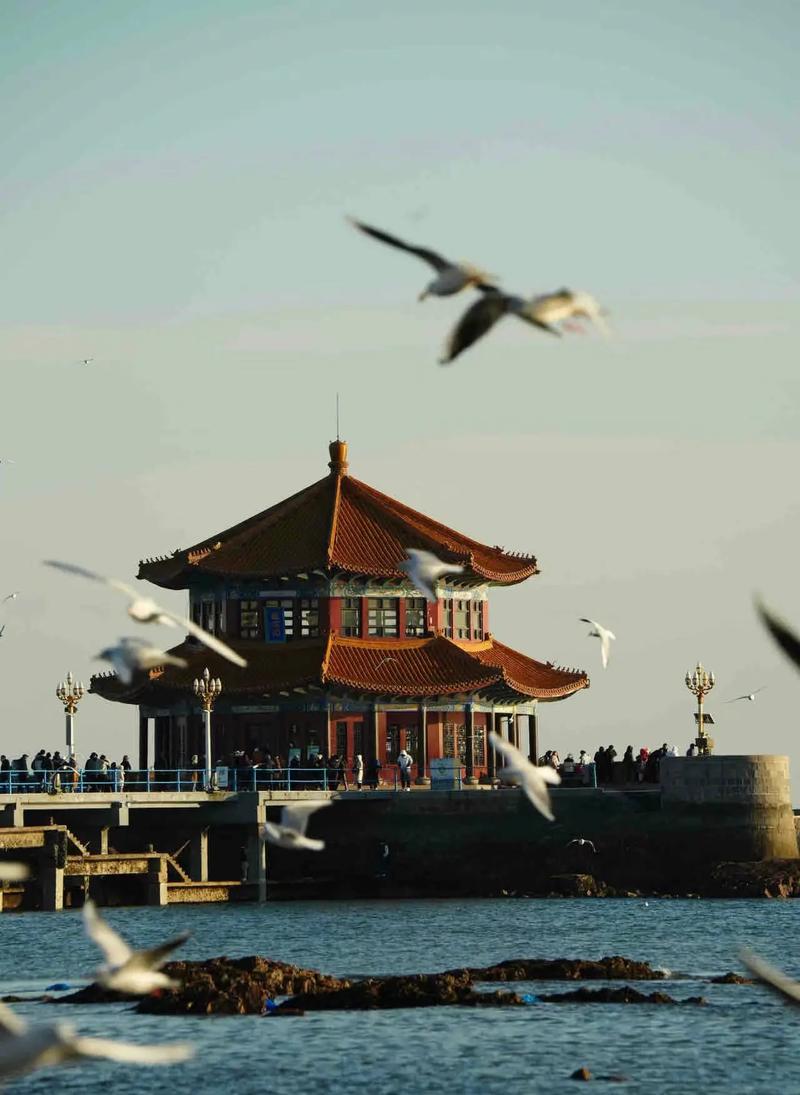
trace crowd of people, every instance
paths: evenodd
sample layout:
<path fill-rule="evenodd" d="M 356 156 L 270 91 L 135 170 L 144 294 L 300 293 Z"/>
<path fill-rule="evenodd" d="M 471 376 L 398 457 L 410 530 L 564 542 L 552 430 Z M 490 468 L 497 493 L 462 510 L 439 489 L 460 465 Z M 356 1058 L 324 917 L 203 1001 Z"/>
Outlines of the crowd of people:
<path fill-rule="evenodd" d="M 567 753 L 563 761 L 556 750 L 548 750 L 538 761 L 539 766 L 552 766 L 566 780 L 580 782 L 587 785 L 595 782 L 599 785 L 615 783 L 633 784 L 642 783 L 658 783 L 660 779 L 660 763 L 663 757 L 679 757 L 678 747 L 664 743 L 659 748 L 652 750 L 643 745 L 635 755 L 633 745 L 628 745 L 620 760 L 614 745 L 600 746 L 592 757 L 586 750 L 581 748 L 577 760 L 571 752 Z M 693 741 L 684 753 L 688 757 L 698 756 L 698 747 Z"/>
<path fill-rule="evenodd" d="M 0 754 L 0 790 L 8 792 L 22 788 L 29 790 L 68 791 L 76 789 L 81 781 L 81 767 L 75 755 L 63 756 L 58 749 L 52 753 L 41 748 L 31 760 L 27 752 L 11 760 L 4 754 Z M 119 762 L 111 761 L 103 754 L 92 752 L 83 766 L 83 790 L 99 790 L 118 789 L 124 784 L 127 774 L 133 769 L 127 754 Z"/>

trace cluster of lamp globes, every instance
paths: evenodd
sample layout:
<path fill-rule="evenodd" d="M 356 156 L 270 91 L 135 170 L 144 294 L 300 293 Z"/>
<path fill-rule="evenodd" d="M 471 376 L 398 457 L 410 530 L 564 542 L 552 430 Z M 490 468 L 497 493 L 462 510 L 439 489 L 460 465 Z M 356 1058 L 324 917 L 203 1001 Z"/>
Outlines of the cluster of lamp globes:
<path fill-rule="evenodd" d="M 693 673 L 686 672 L 685 683 L 688 689 L 696 695 L 701 695 L 706 693 L 714 687 L 715 683 L 715 676 L 713 671 L 709 671 L 704 668 L 701 663 L 698 663 Z"/>
<path fill-rule="evenodd" d="M 220 678 L 211 678 L 208 668 L 205 668 L 201 678 L 195 678 L 193 682 L 193 688 L 195 695 L 199 697 L 204 706 L 210 708 L 214 701 L 222 693 L 222 683 Z"/>
<path fill-rule="evenodd" d="M 86 691 L 83 681 L 75 681 L 71 672 L 68 672 L 65 678 L 56 689 L 56 696 L 65 706 L 70 711 L 74 711 L 79 701 L 84 695 Z"/>

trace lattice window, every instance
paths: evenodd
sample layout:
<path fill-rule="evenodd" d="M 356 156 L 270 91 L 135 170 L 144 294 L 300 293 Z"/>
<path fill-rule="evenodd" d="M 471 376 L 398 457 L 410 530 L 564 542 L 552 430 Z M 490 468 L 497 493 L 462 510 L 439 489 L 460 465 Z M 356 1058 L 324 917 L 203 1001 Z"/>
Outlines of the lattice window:
<path fill-rule="evenodd" d="M 477 601 L 474 606 L 473 620 L 474 634 L 474 639 L 483 640 L 485 636 L 485 601 Z"/>
<path fill-rule="evenodd" d="M 406 617 L 405 632 L 406 636 L 424 636 L 426 632 L 426 600 L 423 598 L 407 598 L 405 603 L 406 605 Z"/>
<path fill-rule="evenodd" d="M 263 602 L 264 608 L 265 642 L 281 642 L 291 640 L 295 635 L 294 622 L 294 599 L 267 599 Z"/>
<path fill-rule="evenodd" d="M 241 638 L 258 638 L 260 631 L 260 621 L 258 609 L 258 601 L 254 600 L 243 600 L 239 602 L 239 633 Z"/>
<path fill-rule="evenodd" d="M 361 632 L 361 622 L 360 618 L 361 612 L 360 598 L 356 597 L 346 597 L 342 599 L 341 612 L 340 634 L 343 636 L 359 637 Z"/>
<path fill-rule="evenodd" d="M 319 600 L 316 598 L 304 598 L 299 600 L 298 611 L 298 626 L 300 637 L 315 637 L 319 635 Z"/>
<path fill-rule="evenodd" d="M 456 600 L 453 615 L 452 628 L 453 626 L 452 637 L 460 639 L 470 639 L 470 601 Z"/>
<path fill-rule="evenodd" d="M 347 725 L 346 721 L 338 721 L 336 724 L 336 754 L 341 757 L 347 757 Z"/>
<path fill-rule="evenodd" d="M 368 636 L 398 636 L 398 598 L 368 598 Z"/>
<path fill-rule="evenodd" d="M 445 757 L 453 757 L 455 754 L 455 728 L 454 724 L 445 722 L 443 728 L 443 753 Z"/>

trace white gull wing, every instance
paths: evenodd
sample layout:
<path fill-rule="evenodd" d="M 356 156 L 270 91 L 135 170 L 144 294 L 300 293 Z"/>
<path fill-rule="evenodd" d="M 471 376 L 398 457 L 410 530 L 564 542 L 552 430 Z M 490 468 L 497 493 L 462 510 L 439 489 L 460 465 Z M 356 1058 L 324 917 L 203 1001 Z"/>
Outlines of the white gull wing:
<path fill-rule="evenodd" d="M 551 822 L 555 820 L 551 807 L 547 785 L 559 785 L 562 777 L 550 766 L 539 767 L 534 765 L 514 746 L 492 730 L 489 735 L 490 744 L 505 758 L 506 766 L 500 773 L 501 778 L 511 779 L 518 782 L 526 796 L 540 813 Z"/>
<path fill-rule="evenodd" d="M 44 560 L 43 564 L 65 572 L 83 577 L 106 585 L 124 594 L 132 599 L 138 599 L 140 595 L 132 588 L 119 580 L 101 575 L 81 566 L 54 560 Z"/>
<path fill-rule="evenodd" d="M 313 800 L 309 801 L 294 803 L 284 806 L 281 812 L 281 826 L 291 830 L 302 836 L 305 835 L 309 819 L 316 811 L 332 805 L 332 800 Z"/>
<path fill-rule="evenodd" d="M 740 948 L 739 957 L 750 972 L 760 981 L 779 995 L 787 1002 L 796 1006 L 800 1006 L 800 984 L 789 977 L 781 971 L 745 948 Z"/>
<path fill-rule="evenodd" d="M 185 628 L 187 632 L 195 637 L 210 649 L 234 664 L 243 668 L 247 666 L 248 662 L 226 644 L 189 619 L 163 609 L 159 606 L 160 615 L 178 626 Z"/>
<path fill-rule="evenodd" d="M 594 637 L 599 637 L 601 645 L 601 657 L 604 670 L 607 666 L 610 652 L 610 640 L 616 640 L 615 634 L 596 621 L 589 618 L 580 618 L 581 622 L 589 623 L 593 630 L 589 633 Z"/>
<path fill-rule="evenodd" d="M 83 906 L 83 923 L 88 936 L 104 954 L 108 964 L 112 967 L 118 967 L 124 964 L 132 957 L 134 952 L 122 938 L 99 914 L 93 901 L 89 898 Z"/>
<path fill-rule="evenodd" d="M 0 1039 L 8 1037 L 15 1037 L 23 1035 L 28 1028 L 28 1024 L 8 1007 L 5 1003 L 0 1002 Z"/>
<path fill-rule="evenodd" d="M 121 1042 L 99 1038 L 77 1036 L 69 1041 L 76 1055 L 83 1057 L 102 1058 L 118 1062 L 145 1065 L 161 1065 L 185 1061 L 194 1054 L 194 1047 L 187 1043 L 170 1043 L 162 1045 L 144 1045 Z"/>
<path fill-rule="evenodd" d="M 24 880 L 29 877 L 30 872 L 29 868 L 26 864 L 14 862 L 0 862 L 0 882 L 12 882 Z"/>

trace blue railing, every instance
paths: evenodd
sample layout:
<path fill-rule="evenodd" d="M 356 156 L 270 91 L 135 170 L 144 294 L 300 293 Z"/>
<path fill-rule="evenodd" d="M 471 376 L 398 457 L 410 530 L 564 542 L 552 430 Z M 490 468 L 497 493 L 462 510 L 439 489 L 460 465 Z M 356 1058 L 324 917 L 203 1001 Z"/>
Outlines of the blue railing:
<path fill-rule="evenodd" d="M 105 771 L 66 768 L 55 771 L 35 771 L 13 770 L 0 772 L 0 794 L 23 794 L 40 793 L 58 794 L 131 791 L 162 792 L 206 791 L 206 774 L 204 769 L 191 768 L 163 769 L 109 769 Z M 312 790 L 353 790 L 357 785 L 354 776 L 348 771 L 343 778 L 334 770 L 322 767 L 302 768 L 292 766 L 280 769 L 257 767 L 230 767 L 218 766 L 211 771 L 211 789 L 235 791 Z M 382 769 L 378 787 L 398 790 L 401 782 L 396 768 L 387 764 Z M 362 785 L 367 788 L 374 786 L 365 779 Z"/>

